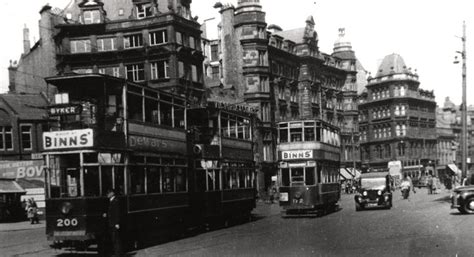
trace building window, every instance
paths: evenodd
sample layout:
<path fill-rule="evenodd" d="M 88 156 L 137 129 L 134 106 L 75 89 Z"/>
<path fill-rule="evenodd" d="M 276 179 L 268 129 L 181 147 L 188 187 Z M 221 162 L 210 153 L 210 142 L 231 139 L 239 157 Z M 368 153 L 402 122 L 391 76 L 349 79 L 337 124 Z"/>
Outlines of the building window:
<path fill-rule="evenodd" d="M 83 16 L 84 24 L 90 24 L 101 23 L 100 11 L 98 10 L 92 10 L 90 11 L 85 11 L 83 12 Z"/>
<path fill-rule="evenodd" d="M 106 51 L 110 51 L 117 50 L 116 45 L 117 47 L 117 42 L 115 37 L 110 37 L 112 38 L 103 38 L 97 39 L 97 50 L 100 52 Z"/>
<path fill-rule="evenodd" d="M 71 53 L 83 53 L 90 52 L 91 50 L 91 41 L 87 39 L 88 40 L 71 40 L 70 43 L 70 49 Z"/>
<path fill-rule="evenodd" d="M 183 78 L 185 75 L 184 63 L 181 61 L 179 61 L 178 64 L 178 74 L 179 78 Z"/>
<path fill-rule="evenodd" d="M 128 80 L 135 81 L 142 81 L 145 79 L 144 76 L 144 64 L 132 64 L 126 66 L 126 77 Z"/>
<path fill-rule="evenodd" d="M 168 61 L 164 60 L 165 61 L 152 62 L 151 65 L 151 79 L 169 78 L 169 68 Z"/>
<path fill-rule="evenodd" d="M 211 68 L 212 70 L 212 78 L 217 79 L 219 78 L 219 66 L 215 66 Z"/>
<path fill-rule="evenodd" d="M 176 32 L 176 43 L 182 45 L 183 45 L 183 36 L 181 32 Z"/>
<path fill-rule="evenodd" d="M 295 88 L 291 89 L 290 94 L 290 101 L 293 102 L 297 102 L 297 89 L 293 89 Z"/>
<path fill-rule="evenodd" d="M 118 12 L 119 17 L 120 16 L 123 16 L 124 14 L 124 9 L 122 8 L 120 8 Z"/>
<path fill-rule="evenodd" d="M 195 65 L 191 65 L 191 69 L 192 81 L 197 82 L 198 82 L 198 77 L 197 66 Z"/>
<path fill-rule="evenodd" d="M 102 67 L 98 69 L 98 70 L 100 74 L 104 74 L 116 77 L 120 77 L 119 67 Z"/>
<path fill-rule="evenodd" d="M 131 48 L 135 48 L 143 46 L 143 39 L 141 34 L 136 34 L 132 35 L 128 35 L 124 37 L 124 48 L 127 49 Z"/>
<path fill-rule="evenodd" d="M 264 142 L 263 149 L 263 160 L 266 161 L 273 161 L 272 154 L 272 148 L 271 144 L 265 143 Z"/>
<path fill-rule="evenodd" d="M 218 61 L 218 45 L 211 45 L 211 61 Z"/>
<path fill-rule="evenodd" d="M 3 150 L 13 150 L 13 146 L 12 127 L 8 126 L 6 127 L 0 127 L 0 149 Z"/>
<path fill-rule="evenodd" d="M 27 150 L 31 150 L 32 148 L 32 146 L 31 125 L 21 125 L 20 124 L 22 149 Z"/>
<path fill-rule="evenodd" d="M 189 39 L 189 47 L 193 49 L 196 49 L 196 39 L 192 36 L 190 36 Z"/>
<path fill-rule="evenodd" d="M 152 14 L 151 8 L 151 4 L 147 3 L 148 4 L 137 4 L 136 6 L 137 18 L 140 19 L 148 17 L 150 17 Z"/>
<path fill-rule="evenodd" d="M 150 44 L 152 46 L 162 44 L 168 42 L 167 33 L 167 31 L 165 30 L 161 30 L 159 31 L 150 32 L 149 34 L 149 38 Z"/>
<path fill-rule="evenodd" d="M 261 103 L 261 113 L 262 121 L 267 122 L 271 120 L 270 117 L 270 107 L 269 103 Z"/>
<path fill-rule="evenodd" d="M 267 77 L 260 77 L 260 92 L 264 92 L 269 93 L 270 91 L 269 85 Z"/>

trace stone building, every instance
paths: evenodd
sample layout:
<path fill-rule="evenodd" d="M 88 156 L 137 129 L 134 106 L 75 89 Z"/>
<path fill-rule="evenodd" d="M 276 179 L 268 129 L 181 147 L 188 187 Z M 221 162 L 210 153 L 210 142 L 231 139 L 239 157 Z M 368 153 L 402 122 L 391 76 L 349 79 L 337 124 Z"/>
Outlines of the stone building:
<path fill-rule="evenodd" d="M 460 173 L 462 151 L 461 140 L 461 133 L 462 129 L 460 105 L 455 105 L 447 96 L 442 108 L 441 107 L 437 109 L 437 127 L 440 131 L 439 135 L 438 150 L 442 145 L 444 149 L 439 152 L 440 160 L 438 169 L 447 174 Z M 467 175 L 470 176 L 474 173 L 474 137 L 470 136 L 474 133 L 474 106 L 467 106 L 467 147 L 468 151 L 467 156 Z"/>
<path fill-rule="evenodd" d="M 124 78 L 156 88 L 158 87 L 178 94 L 185 95 L 192 101 L 197 102 L 201 100 L 203 88 L 202 73 L 202 57 L 200 38 L 200 26 L 192 16 L 190 10 L 191 0 L 152 0 L 130 1 L 106 0 L 102 1 L 86 0 L 76 0 L 60 12 L 48 6 L 42 7 L 40 25 L 40 40 L 29 50 L 25 31 L 25 51 L 17 65 L 10 65 L 10 92 L 41 92 L 52 91 L 44 81 L 45 77 L 73 72 L 78 73 L 100 73 Z"/>
<path fill-rule="evenodd" d="M 356 121 L 353 101 L 357 90 L 353 86 L 356 74 L 355 57 L 349 45 L 337 45 L 334 55 L 321 52 L 318 45 L 319 40 L 313 17 L 302 20 L 303 27 L 286 31 L 277 25 L 267 25 L 264 12 L 258 0 L 239 0 L 237 6 L 216 4 L 221 16 L 218 38 L 214 40 L 209 39 L 206 55 L 208 59 L 205 63 L 208 79 L 215 81 L 208 88 L 213 98 L 232 99 L 235 103 L 244 102 L 258 109 L 261 122 L 259 129 L 261 149 L 259 156 L 262 176 L 260 188 L 268 187 L 276 175 L 278 163 L 277 146 L 278 134 L 276 128 L 279 122 L 303 120 L 314 121 L 320 120 L 327 122 L 339 130 L 347 122 L 347 132 L 356 126 Z M 352 76 L 344 90 L 349 72 Z M 344 105 L 345 101 L 347 105 L 348 115 Z"/>
<path fill-rule="evenodd" d="M 348 172 L 350 176 L 356 176 L 361 166 L 359 143 L 360 134 L 359 133 L 359 124 L 358 119 L 359 115 L 358 108 L 358 96 L 363 90 L 367 82 L 367 73 L 353 51 L 351 43 L 348 39 L 344 28 L 339 28 L 339 35 L 334 45 L 332 56 L 341 59 L 341 67 L 347 71 L 347 75 L 343 89 L 343 115 L 344 121 L 341 128 L 341 168 L 344 168 Z M 341 172 L 341 174 L 348 174 L 345 172 Z"/>
<path fill-rule="evenodd" d="M 392 160 L 398 160 L 402 161 L 404 172 L 409 172 L 413 176 L 419 176 L 425 170 L 433 170 L 437 158 L 436 147 L 437 143 L 436 130 L 436 106 L 434 92 L 421 89 L 418 75 L 406 66 L 401 56 L 397 54 L 390 54 L 385 57 L 380 65 L 375 77 L 369 77 L 365 92 L 360 99 L 359 106 L 359 122 L 361 137 L 362 165 L 373 170 L 386 170 L 388 162 Z"/>

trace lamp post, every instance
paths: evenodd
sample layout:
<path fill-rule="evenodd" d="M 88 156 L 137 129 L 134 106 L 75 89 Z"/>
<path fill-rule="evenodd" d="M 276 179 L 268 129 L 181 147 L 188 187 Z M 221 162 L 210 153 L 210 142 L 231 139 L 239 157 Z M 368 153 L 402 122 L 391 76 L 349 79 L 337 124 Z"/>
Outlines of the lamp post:
<path fill-rule="evenodd" d="M 463 177 L 467 175 L 467 162 L 466 164 L 467 158 L 467 117 L 466 94 L 466 25 L 464 20 L 463 23 L 463 35 L 461 38 L 463 44 L 462 51 L 455 51 L 460 54 L 462 59 L 462 94 L 461 117 L 461 121 L 462 125 L 461 138 L 462 153 L 461 168 L 462 175 Z M 459 63 L 456 56 L 454 63 Z"/>

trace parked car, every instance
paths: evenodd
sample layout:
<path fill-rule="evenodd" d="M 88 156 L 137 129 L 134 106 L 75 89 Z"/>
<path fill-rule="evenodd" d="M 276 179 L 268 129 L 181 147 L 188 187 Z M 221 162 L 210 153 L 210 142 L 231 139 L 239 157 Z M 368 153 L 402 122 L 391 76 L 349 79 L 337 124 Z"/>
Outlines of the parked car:
<path fill-rule="evenodd" d="M 355 204 L 356 212 L 366 208 L 377 207 L 383 207 L 389 209 L 392 207 L 392 194 L 391 190 L 392 182 L 392 178 L 388 172 L 375 172 L 371 173 L 367 173 L 361 174 L 359 181 L 359 187 L 355 196 Z"/>
<path fill-rule="evenodd" d="M 453 190 L 453 192 L 451 196 L 451 208 L 457 208 L 461 213 L 466 214 L 473 214 L 474 212 L 474 185 L 469 185 L 471 186 L 462 186 L 457 188 Z"/>

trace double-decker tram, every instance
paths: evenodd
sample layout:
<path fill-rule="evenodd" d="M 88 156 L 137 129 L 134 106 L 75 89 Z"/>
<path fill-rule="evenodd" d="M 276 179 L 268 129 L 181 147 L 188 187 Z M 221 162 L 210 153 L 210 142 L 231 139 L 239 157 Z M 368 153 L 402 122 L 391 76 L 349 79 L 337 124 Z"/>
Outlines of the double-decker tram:
<path fill-rule="evenodd" d="M 167 238 L 188 228 L 201 226 L 208 216 L 221 216 L 225 214 L 246 215 L 255 207 L 255 194 L 248 193 L 255 190 L 253 161 L 247 157 L 253 156 L 251 138 L 228 138 L 219 134 L 222 127 L 216 120 L 208 121 L 205 116 L 187 120 L 190 114 L 197 115 L 191 110 L 187 115 L 186 100 L 182 97 L 113 77 L 97 74 L 55 76 L 45 80 L 56 87 L 59 93 L 55 97 L 55 103 L 49 107 L 49 115 L 58 119 L 50 127 L 50 131 L 43 132 L 43 154 L 46 164 L 46 232 L 48 239 L 55 242 L 55 247 L 85 246 L 103 242 L 106 235 L 108 199 L 105 194 L 109 188 L 118 191 L 122 219 L 121 230 L 122 239 L 128 247 L 150 242 L 160 238 Z M 197 121 L 217 131 L 217 140 L 197 140 L 187 127 L 188 120 L 192 124 Z M 247 116 L 241 114 L 247 123 L 232 127 L 238 135 L 242 129 L 249 133 L 253 121 Z M 209 117 L 224 117 L 220 110 L 212 107 Z M 243 155 L 227 158 L 228 152 L 239 148 Z M 203 159 L 206 149 L 214 149 L 217 153 L 208 159 Z M 204 150 L 202 156 L 197 153 L 199 147 Z M 203 113 L 209 107 L 202 107 Z"/>
<path fill-rule="evenodd" d="M 316 120 L 303 120 L 299 121 L 281 122 L 278 125 L 278 156 L 279 160 L 278 175 L 278 180 L 280 196 L 279 203 L 283 209 L 282 213 L 282 217 L 308 215 L 318 215 L 336 207 L 340 197 L 339 165 L 340 161 L 340 144 L 339 129 L 323 121 Z"/>
<path fill-rule="evenodd" d="M 189 109 L 187 113 L 189 130 L 191 135 L 190 143 L 192 144 L 194 157 L 192 167 L 196 177 L 195 191 L 192 196 L 194 203 L 206 203 L 200 207 L 200 215 L 206 223 L 212 225 L 221 221 L 226 224 L 231 220 L 237 218 L 250 218 L 250 212 L 255 206 L 256 189 L 255 174 L 253 125 L 255 117 L 252 110 L 243 106 L 229 105 L 216 102 L 208 102 L 207 107 Z"/>

